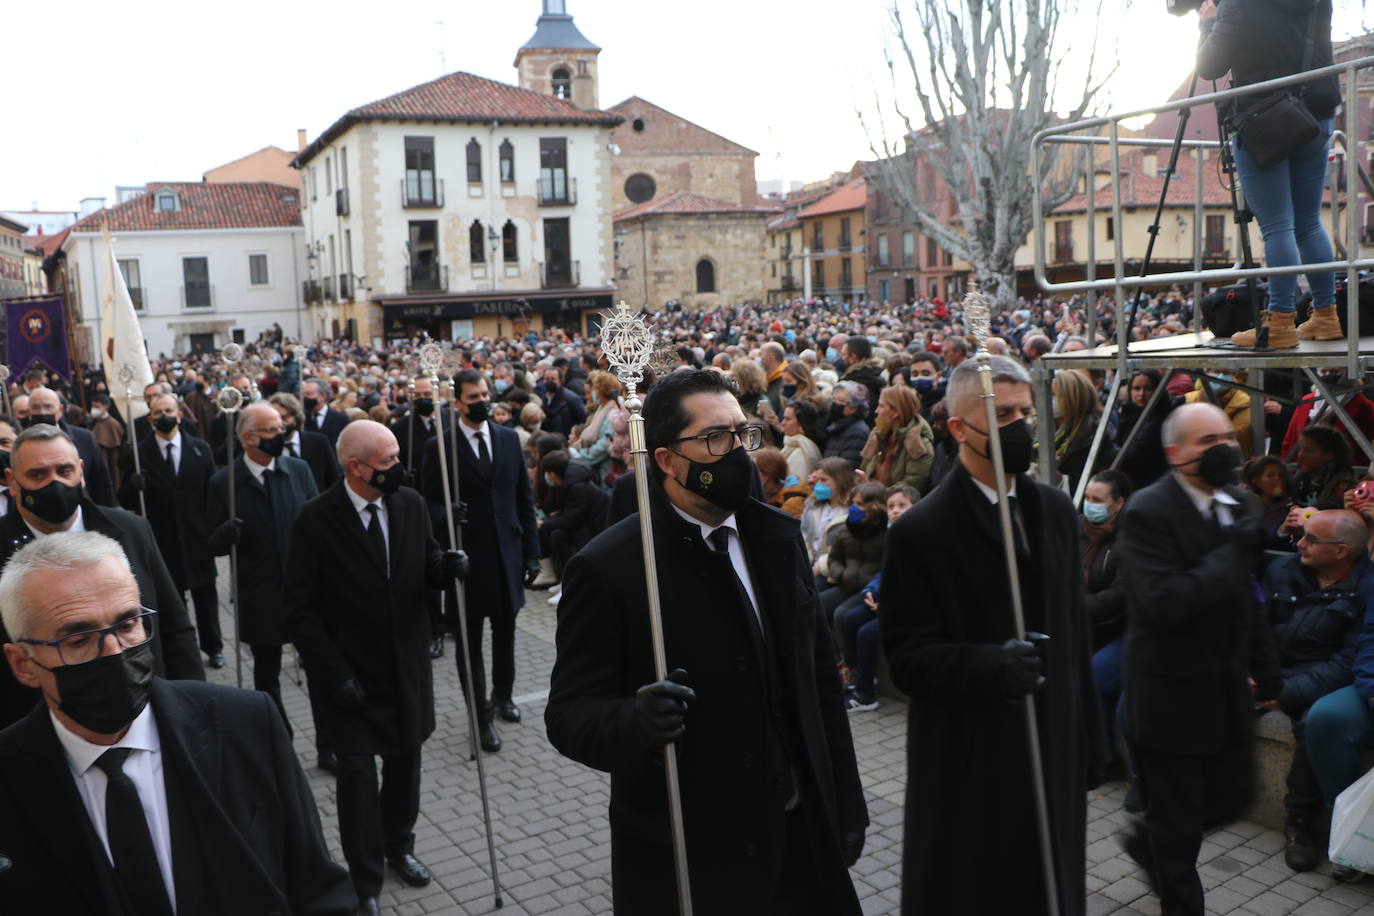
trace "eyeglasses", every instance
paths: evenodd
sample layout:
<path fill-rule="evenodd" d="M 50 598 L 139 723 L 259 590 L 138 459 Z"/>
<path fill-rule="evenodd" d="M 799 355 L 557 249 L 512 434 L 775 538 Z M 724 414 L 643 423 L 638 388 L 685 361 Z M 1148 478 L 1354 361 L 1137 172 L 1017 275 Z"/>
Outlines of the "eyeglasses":
<path fill-rule="evenodd" d="M 1339 540 L 1327 540 L 1314 537 L 1309 534 L 1305 533 L 1298 540 L 1305 541 L 1311 545 L 1317 546 L 1324 545 L 1339 545 L 1347 543 Z"/>
<path fill-rule="evenodd" d="M 62 665 L 80 665 L 93 661 L 102 655 L 107 635 L 113 635 L 122 649 L 131 649 L 146 644 L 155 635 L 157 611 L 141 606 L 137 609 L 142 612 L 125 618 L 107 627 L 68 634 L 60 639 L 50 641 L 27 639 L 15 640 L 22 644 L 55 647 Z"/>
<path fill-rule="evenodd" d="M 274 436 L 283 433 L 285 429 L 284 425 L 278 424 L 276 425 L 252 430 L 253 433 L 262 436 Z"/>
<path fill-rule="evenodd" d="M 685 437 L 674 440 L 670 445 L 696 440 L 705 440 L 709 455 L 716 457 L 724 456 L 734 449 L 736 440 L 748 451 L 758 450 L 762 443 L 763 427 L 758 425 L 748 425 L 733 429 L 718 429 L 701 435 Z"/>

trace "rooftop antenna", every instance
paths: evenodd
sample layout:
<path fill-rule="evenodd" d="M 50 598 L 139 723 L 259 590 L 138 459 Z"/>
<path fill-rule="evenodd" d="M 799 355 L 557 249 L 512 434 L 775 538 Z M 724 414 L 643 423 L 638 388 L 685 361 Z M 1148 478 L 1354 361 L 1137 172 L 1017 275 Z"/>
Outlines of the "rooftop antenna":
<path fill-rule="evenodd" d="M 438 53 L 442 76 L 447 74 L 446 54 L 444 50 L 443 32 L 443 28 L 445 24 L 443 21 L 436 21 L 436 25 L 440 33 L 440 37 Z"/>

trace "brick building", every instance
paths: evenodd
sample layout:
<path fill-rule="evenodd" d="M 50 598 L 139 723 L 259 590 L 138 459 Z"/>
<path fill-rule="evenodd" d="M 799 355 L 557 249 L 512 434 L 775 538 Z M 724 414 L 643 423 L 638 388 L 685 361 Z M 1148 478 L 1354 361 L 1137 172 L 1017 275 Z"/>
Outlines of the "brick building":
<path fill-rule="evenodd" d="M 737 204 L 757 205 L 759 201 L 755 171 L 756 152 L 634 95 L 609 109 L 626 119 L 615 132 L 613 141 L 619 150 L 612 163 L 614 206 L 618 210 L 683 191 Z"/>
<path fill-rule="evenodd" d="M 857 301 L 865 297 L 866 259 L 866 235 L 867 181 L 859 176 L 827 194 L 798 212 L 803 250 L 803 269 L 810 274 L 812 295 L 847 302 Z"/>

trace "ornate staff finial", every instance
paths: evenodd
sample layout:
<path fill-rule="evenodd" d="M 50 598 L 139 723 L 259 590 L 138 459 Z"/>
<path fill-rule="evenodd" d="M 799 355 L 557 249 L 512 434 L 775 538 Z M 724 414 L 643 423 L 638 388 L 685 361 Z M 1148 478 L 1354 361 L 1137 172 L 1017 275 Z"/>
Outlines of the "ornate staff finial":
<path fill-rule="evenodd" d="M 0 363 L 0 383 L 7 381 L 11 374 L 8 366 Z"/>
<path fill-rule="evenodd" d="M 133 369 L 129 364 L 126 363 L 121 365 L 117 372 L 117 378 L 124 383 L 126 388 L 130 386 L 135 377 L 135 373 Z"/>
<path fill-rule="evenodd" d="M 990 332 L 990 307 L 986 298 L 980 291 L 976 279 L 970 277 L 969 288 L 962 302 L 964 321 L 966 326 L 977 342 L 978 351 L 986 350 L 988 337 Z"/>
<path fill-rule="evenodd" d="M 631 395 L 636 395 L 645 370 L 653 353 L 653 334 L 648 325 L 632 312 L 627 304 L 622 299 L 613 313 L 606 316 L 606 320 L 602 327 L 601 349 L 617 375 Z"/>
<path fill-rule="evenodd" d="M 419 359 L 421 367 L 429 374 L 436 375 L 443 366 L 444 362 L 444 354 L 442 346 L 434 341 L 423 345 L 419 351 Z"/>

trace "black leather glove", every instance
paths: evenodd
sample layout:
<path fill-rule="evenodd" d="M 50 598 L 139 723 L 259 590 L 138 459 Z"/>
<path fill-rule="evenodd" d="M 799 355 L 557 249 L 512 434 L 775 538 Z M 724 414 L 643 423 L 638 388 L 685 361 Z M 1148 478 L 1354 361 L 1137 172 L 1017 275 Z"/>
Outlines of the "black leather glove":
<path fill-rule="evenodd" d="M 864 847 L 865 839 L 865 834 L 863 830 L 844 834 L 841 838 L 842 857 L 846 867 L 852 867 L 858 860 Z"/>
<path fill-rule="evenodd" d="M 1031 642 L 1012 638 L 1003 643 L 1001 649 L 1000 681 L 1002 692 L 1008 699 L 1016 700 L 1040 690 L 1046 681 L 1043 675 L 1043 661 L 1039 647 Z"/>
<path fill-rule="evenodd" d="M 465 551 L 450 549 L 443 552 L 443 573 L 446 579 L 466 579 L 470 572 L 470 561 Z"/>
<path fill-rule="evenodd" d="M 667 679 L 649 684 L 638 689 L 634 701 L 634 710 L 642 741 L 648 749 L 658 748 L 678 740 L 685 732 L 685 718 L 687 704 L 695 700 L 695 692 L 686 685 L 687 673 L 680 667 L 670 672 Z"/>
<path fill-rule="evenodd" d="M 237 518 L 227 520 L 218 526 L 210 535 L 210 539 L 213 544 L 222 549 L 226 549 L 240 542 L 242 531 L 242 520 Z"/>
<path fill-rule="evenodd" d="M 467 513 L 467 504 L 464 502 L 453 502 L 451 506 L 455 525 L 463 525 L 468 522 Z"/>
<path fill-rule="evenodd" d="M 333 702 L 340 708 L 350 712 L 360 712 L 366 707 L 366 695 L 356 677 L 351 677 L 336 689 L 333 696 Z"/>
<path fill-rule="evenodd" d="M 537 578 L 541 570 L 540 558 L 535 557 L 525 558 L 524 565 L 525 575 L 527 583 L 532 582 Z"/>
<path fill-rule="evenodd" d="M 140 472 L 136 472 L 128 475 L 125 479 L 129 487 L 136 492 L 141 492 L 146 490 L 146 476 Z"/>

